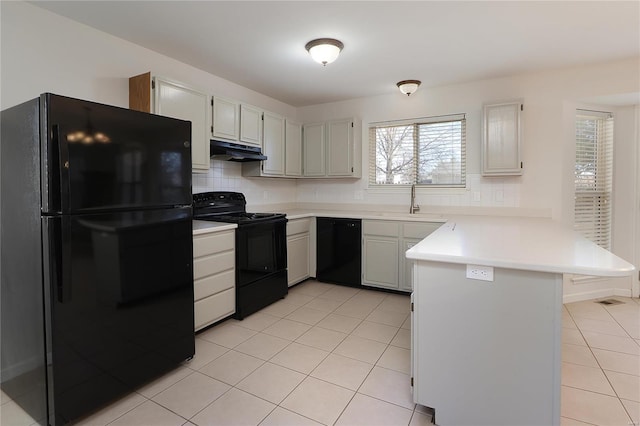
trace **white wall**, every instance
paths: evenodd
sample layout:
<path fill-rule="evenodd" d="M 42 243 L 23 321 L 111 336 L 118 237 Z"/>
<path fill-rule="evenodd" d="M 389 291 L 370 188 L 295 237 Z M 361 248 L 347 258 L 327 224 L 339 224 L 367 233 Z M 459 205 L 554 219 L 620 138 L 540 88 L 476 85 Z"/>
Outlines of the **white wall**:
<path fill-rule="evenodd" d="M 180 81 L 209 93 L 228 97 L 252 104 L 296 120 L 298 111 L 293 107 L 150 50 L 91 28 L 24 2 L 0 1 L 0 27 L 0 110 L 36 97 L 44 91 L 128 108 L 128 78 L 149 71 L 155 74 Z M 235 190 L 245 192 L 248 199 L 258 204 L 271 203 L 290 203 L 295 201 L 296 182 L 292 180 L 246 179 L 241 177 L 239 164 L 223 163 L 212 160 L 212 168 L 207 175 L 194 174 L 193 185 L 194 192 L 209 190 Z M 224 170 L 225 176 L 221 175 L 220 170 Z"/>

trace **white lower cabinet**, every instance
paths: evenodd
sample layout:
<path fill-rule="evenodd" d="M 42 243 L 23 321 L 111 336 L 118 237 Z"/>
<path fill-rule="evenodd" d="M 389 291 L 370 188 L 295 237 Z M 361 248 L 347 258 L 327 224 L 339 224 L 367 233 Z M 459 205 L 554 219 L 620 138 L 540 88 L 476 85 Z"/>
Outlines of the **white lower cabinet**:
<path fill-rule="evenodd" d="M 309 277 L 310 275 L 310 260 L 311 242 L 310 233 L 311 219 L 307 218 L 288 221 L 287 226 L 287 256 L 288 278 L 288 285 L 291 286 Z"/>
<path fill-rule="evenodd" d="M 193 237 L 194 267 L 194 323 L 196 331 L 227 317 L 235 313 L 235 229 L 196 235 Z"/>
<path fill-rule="evenodd" d="M 377 287 L 398 289 L 399 270 L 398 266 L 399 238 L 400 223 L 392 221 L 365 220 L 363 223 L 363 249 L 362 253 L 363 257 L 363 284 Z"/>
<path fill-rule="evenodd" d="M 363 285 L 412 292 L 412 272 L 413 262 L 406 259 L 405 252 L 439 227 L 442 223 L 422 222 L 409 222 L 374 220 L 363 220 Z"/>

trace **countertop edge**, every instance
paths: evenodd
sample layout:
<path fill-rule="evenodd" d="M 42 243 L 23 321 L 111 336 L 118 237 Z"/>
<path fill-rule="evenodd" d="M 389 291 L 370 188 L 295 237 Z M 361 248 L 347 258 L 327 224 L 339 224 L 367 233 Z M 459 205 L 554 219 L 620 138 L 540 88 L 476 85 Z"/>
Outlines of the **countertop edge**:
<path fill-rule="evenodd" d="M 636 268 L 632 264 L 586 239 L 572 229 L 550 219 L 472 217 L 452 217 L 449 221 L 406 252 L 405 257 L 411 260 L 478 265 L 510 269 L 566 274 L 574 274 L 607 277 L 623 277 L 631 275 Z"/>
<path fill-rule="evenodd" d="M 208 233 L 219 232 L 230 230 L 233 230 L 237 228 L 237 224 L 217 222 L 206 221 L 198 220 L 193 220 L 192 223 L 193 235 L 199 235 Z"/>

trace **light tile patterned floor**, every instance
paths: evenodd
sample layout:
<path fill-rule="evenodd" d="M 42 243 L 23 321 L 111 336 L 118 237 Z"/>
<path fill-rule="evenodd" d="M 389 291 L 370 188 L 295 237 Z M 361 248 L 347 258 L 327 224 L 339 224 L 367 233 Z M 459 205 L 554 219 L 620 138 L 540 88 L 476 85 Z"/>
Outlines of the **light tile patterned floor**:
<path fill-rule="evenodd" d="M 291 289 L 286 298 L 241 321 L 230 320 L 196 335 L 196 358 L 177 369 L 81 422 L 88 425 L 362 425 L 431 425 L 430 410 L 412 403 L 409 382 L 410 364 L 409 297 L 308 281 Z M 615 297 L 625 304 L 606 306 L 587 301 L 565 305 L 563 312 L 562 391 L 561 424 L 568 425 L 588 424 L 625 426 L 640 423 L 640 302 L 636 299 Z M 2 425 L 30 425 L 34 422 L 9 398 L 2 394 Z"/>
<path fill-rule="evenodd" d="M 562 382 L 561 399 L 561 424 L 566 425 L 592 424 L 597 425 L 640 425 L 640 300 L 636 298 L 609 297 L 625 303 L 614 305 L 605 305 L 589 301 L 566 304 L 563 310 Z"/>

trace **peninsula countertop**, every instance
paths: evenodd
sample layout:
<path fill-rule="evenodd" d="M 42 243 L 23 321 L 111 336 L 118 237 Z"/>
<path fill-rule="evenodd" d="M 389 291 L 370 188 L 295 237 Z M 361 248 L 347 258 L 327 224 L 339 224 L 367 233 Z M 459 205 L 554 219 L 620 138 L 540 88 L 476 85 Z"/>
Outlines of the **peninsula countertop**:
<path fill-rule="evenodd" d="M 635 270 L 633 265 L 588 240 L 569 228 L 550 219 L 539 218 L 470 216 L 452 217 L 442 226 L 406 252 L 407 259 L 466 264 L 472 264 L 522 270 L 602 276 L 628 276 Z"/>

